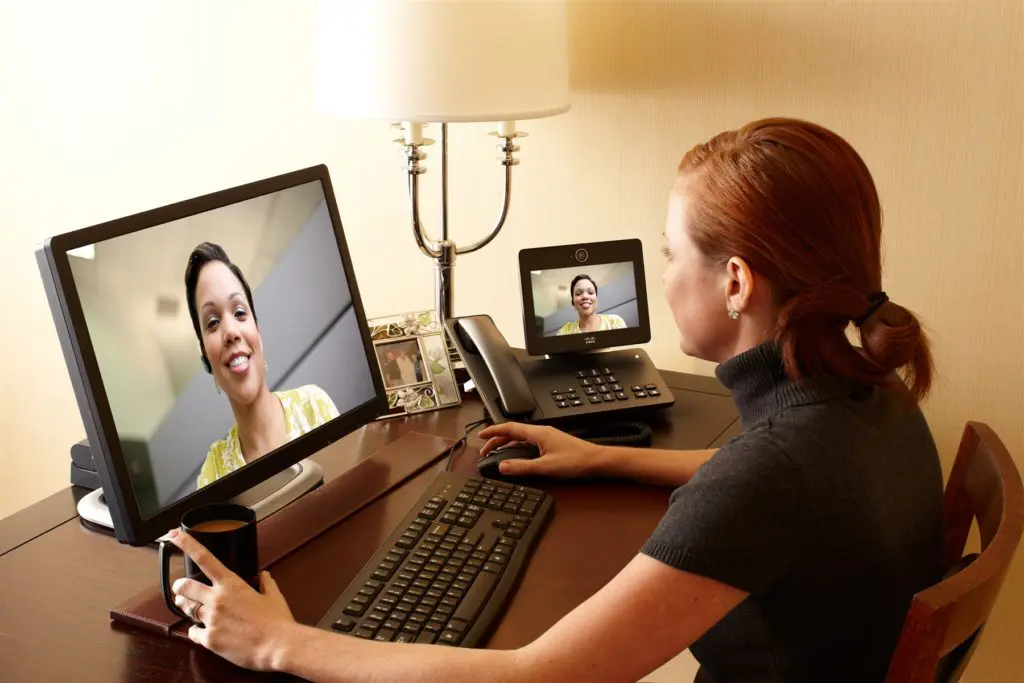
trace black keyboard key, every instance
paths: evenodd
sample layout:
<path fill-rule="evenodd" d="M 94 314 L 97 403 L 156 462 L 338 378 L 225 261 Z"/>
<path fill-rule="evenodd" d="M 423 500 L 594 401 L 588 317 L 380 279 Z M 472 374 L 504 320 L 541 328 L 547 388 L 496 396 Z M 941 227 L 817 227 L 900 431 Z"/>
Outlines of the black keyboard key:
<path fill-rule="evenodd" d="M 655 389 L 648 390 L 648 396 L 652 397 L 656 397 L 661 395 L 660 391 L 656 389 Z"/>
<path fill-rule="evenodd" d="M 616 399 L 621 400 L 628 400 L 628 395 L 623 392 L 620 391 L 615 394 Z"/>
<path fill-rule="evenodd" d="M 345 617 L 336 621 L 331 625 L 333 629 L 342 632 L 350 632 L 356 626 L 356 621 L 350 618 Z"/>
<path fill-rule="evenodd" d="M 646 398 L 648 395 L 646 391 L 642 390 L 635 392 L 636 399 L 637 398 Z"/>
<path fill-rule="evenodd" d="M 571 401 L 571 406 L 576 407 L 582 406 L 582 401 L 578 400 L 579 399 L 575 399 Z"/>
<path fill-rule="evenodd" d="M 427 622 L 428 623 L 424 626 L 424 630 L 430 632 L 438 632 L 442 630 L 445 625 L 445 621 L 433 618 Z"/>
<path fill-rule="evenodd" d="M 387 629 L 379 630 L 374 638 L 374 640 L 385 642 L 390 642 L 394 637 L 395 631 Z"/>
<path fill-rule="evenodd" d="M 415 641 L 416 636 L 410 633 L 407 633 L 403 631 L 396 636 L 393 642 L 398 643 L 411 643 Z"/>
<path fill-rule="evenodd" d="M 602 399 L 598 396 L 591 396 L 590 395 L 589 400 L 591 404 L 597 404 L 602 403 Z"/>
<path fill-rule="evenodd" d="M 441 644 L 457 645 L 461 640 L 462 634 L 449 630 L 445 630 L 440 636 L 437 642 Z"/>
<path fill-rule="evenodd" d="M 355 630 L 353 635 L 360 638 L 369 639 L 373 638 L 374 633 L 371 629 L 361 627 Z"/>
<path fill-rule="evenodd" d="M 599 376 L 601 374 L 599 370 L 597 369 L 592 369 L 589 371 L 589 375 L 593 377 Z"/>
<path fill-rule="evenodd" d="M 400 629 L 402 625 L 402 621 L 393 618 L 385 621 L 383 625 L 385 629 L 396 630 Z"/>
<path fill-rule="evenodd" d="M 613 374 L 606 377 L 607 381 L 611 383 L 617 383 L 617 380 Z"/>
<path fill-rule="evenodd" d="M 436 642 L 437 634 L 436 632 L 429 631 L 424 629 L 417 637 L 414 642 L 420 644 L 433 644 Z"/>
<path fill-rule="evenodd" d="M 473 622 L 486 603 L 499 577 L 497 573 L 481 572 L 473 583 L 466 595 L 460 602 L 452 618 L 469 622 Z"/>
<path fill-rule="evenodd" d="M 580 370 L 576 372 L 576 377 L 578 378 L 582 378 L 587 377 L 587 372 L 584 370 Z"/>
<path fill-rule="evenodd" d="M 603 397 L 603 401 L 608 403 L 615 402 L 616 399 L 613 396 L 609 395 L 604 395 Z"/>

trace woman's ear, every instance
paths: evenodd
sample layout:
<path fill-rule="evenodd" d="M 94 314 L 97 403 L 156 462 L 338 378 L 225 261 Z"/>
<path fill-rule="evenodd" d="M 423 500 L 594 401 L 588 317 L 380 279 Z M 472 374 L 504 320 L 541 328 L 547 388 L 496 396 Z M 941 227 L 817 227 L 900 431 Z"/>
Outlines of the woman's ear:
<path fill-rule="evenodd" d="M 726 269 L 726 282 L 725 286 L 727 311 L 734 311 L 741 314 L 747 309 L 754 295 L 754 280 L 753 273 L 743 258 L 733 256 L 729 258 L 725 265 Z"/>

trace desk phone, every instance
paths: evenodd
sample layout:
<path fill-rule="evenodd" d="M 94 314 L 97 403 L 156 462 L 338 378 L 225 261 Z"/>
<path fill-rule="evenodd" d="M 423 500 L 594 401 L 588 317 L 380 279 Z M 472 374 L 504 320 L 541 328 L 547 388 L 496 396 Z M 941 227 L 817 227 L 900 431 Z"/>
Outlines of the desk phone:
<path fill-rule="evenodd" d="M 635 419 L 638 415 L 673 405 L 674 397 L 645 351 L 635 348 L 596 351 L 608 347 L 649 341 L 650 335 L 641 243 L 636 239 L 521 250 L 519 257 L 526 347 L 532 358 L 518 360 L 490 317 L 482 314 L 446 320 L 447 329 L 494 423 L 514 421 L 542 424 L 567 424 L 593 422 L 595 417 Z"/>

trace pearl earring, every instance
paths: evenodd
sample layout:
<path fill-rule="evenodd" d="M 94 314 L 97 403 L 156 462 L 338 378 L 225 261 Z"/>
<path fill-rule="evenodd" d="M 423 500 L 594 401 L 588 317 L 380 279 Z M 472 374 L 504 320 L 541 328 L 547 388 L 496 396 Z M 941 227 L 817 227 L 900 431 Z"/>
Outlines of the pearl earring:
<path fill-rule="evenodd" d="M 739 316 L 739 311 L 736 310 L 729 307 L 728 312 L 729 317 L 733 320 L 737 320 Z"/>
<path fill-rule="evenodd" d="M 222 394 L 222 391 L 219 385 L 216 380 L 214 378 L 213 382 L 218 395 Z"/>

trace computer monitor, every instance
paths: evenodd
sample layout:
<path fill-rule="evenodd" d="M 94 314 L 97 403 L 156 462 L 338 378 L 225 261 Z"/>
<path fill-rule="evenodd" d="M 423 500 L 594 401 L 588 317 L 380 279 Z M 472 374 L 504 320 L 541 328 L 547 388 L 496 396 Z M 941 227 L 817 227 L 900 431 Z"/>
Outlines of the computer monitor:
<path fill-rule="evenodd" d="M 535 355 L 580 353 L 610 347 L 650 342 L 650 329 L 641 240 L 629 239 L 525 249 L 520 251 L 519 258 L 525 343 L 528 353 Z"/>
<path fill-rule="evenodd" d="M 37 260 L 117 539 L 128 544 L 144 545 L 177 525 L 184 510 L 203 504 L 230 499 L 290 467 L 387 411 L 387 404 L 327 169 L 321 165 L 240 186 L 50 238 L 37 252 Z"/>

